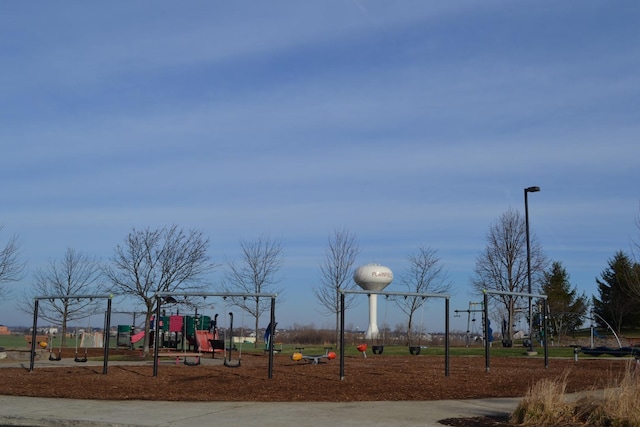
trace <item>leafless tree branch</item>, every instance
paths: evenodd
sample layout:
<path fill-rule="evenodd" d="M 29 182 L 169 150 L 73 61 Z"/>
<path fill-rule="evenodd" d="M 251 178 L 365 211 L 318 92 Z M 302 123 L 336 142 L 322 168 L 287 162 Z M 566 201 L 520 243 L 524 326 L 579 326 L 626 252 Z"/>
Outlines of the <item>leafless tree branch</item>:
<path fill-rule="evenodd" d="M 336 229 L 328 241 L 328 246 L 325 252 L 325 256 L 320 266 L 321 276 L 320 283 L 311 289 L 324 312 L 335 316 L 336 339 L 335 343 L 338 344 L 339 328 L 340 298 L 337 289 L 350 289 L 354 287 L 353 276 L 353 266 L 360 251 L 357 237 L 345 229 Z M 346 294 L 345 299 L 345 308 L 353 307 L 357 301 L 354 294 Z"/>
<path fill-rule="evenodd" d="M 149 339 L 150 322 L 155 310 L 155 294 L 159 292 L 193 292 L 204 289 L 206 285 L 204 281 L 206 274 L 216 267 L 207 254 L 209 241 L 200 230 L 185 231 L 174 226 L 153 230 L 148 228 L 143 230 L 134 230 L 128 234 L 123 244 L 117 246 L 110 265 L 104 270 L 115 291 L 135 297 L 142 301 L 145 307 L 145 334 L 143 350 L 147 353 L 149 349 Z"/>

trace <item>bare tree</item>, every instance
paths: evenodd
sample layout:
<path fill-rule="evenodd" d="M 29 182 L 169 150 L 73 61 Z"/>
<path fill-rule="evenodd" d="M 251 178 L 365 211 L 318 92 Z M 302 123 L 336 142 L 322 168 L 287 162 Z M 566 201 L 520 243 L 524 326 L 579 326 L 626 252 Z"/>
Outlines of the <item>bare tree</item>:
<path fill-rule="evenodd" d="M 154 295 L 159 292 L 193 292 L 204 289 L 205 274 L 215 268 L 207 254 L 209 241 L 200 230 L 183 231 L 175 225 L 168 228 L 137 230 L 130 232 L 122 245 L 118 245 L 112 258 L 112 265 L 105 268 L 105 274 L 112 284 L 115 291 L 136 297 L 145 305 L 145 332 L 143 350 L 145 354 L 149 352 L 149 339 L 150 323 L 156 308 Z"/>
<path fill-rule="evenodd" d="M 19 254 L 20 246 L 17 237 L 15 236 L 10 237 L 6 244 L 3 248 L 0 248 L 0 298 L 6 297 L 9 293 L 5 286 L 8 283 L 18 281 L 22 279 L 23 272 L 25 267 L 25 263 L 19 260 Z M 0 231 L 5 227 L 0 224 Z"/>
<path fill-rule="evenodd" d="M 491 225 L 486 237 L 487 243 L 485 249 L 477 258 L 474 270 L 476 276 L 472 281 L 473 286 L 480 294 L 484 290 L 488 290 L 523 293 L 528 291 L 527 271 L 526 236 L 526 227 L 524 218 L 515 210 L 511 208 L 501 216 L 497 222 Z M 531 272 L 533 283 L 539 284 L 546 268 L 547 262 L 542 249 L 535 236 L 531 233 L 530 238 Z M 513 331 L 514 317 L 518 302 L 523 298 L 518 296 L 510 295 L 493 295 L 492 301 L 504 307 L 507 313 L 507 340 L 513 340 Z"/>
<path fill-rule="evenodd" d="M 283 248 L 280 240 L 273 240 L 267 236 L 261 236 L 252 241 L 242 240 L 240 244 L 242 253 L 238 262 L 229 261 L 224 274 L 225 279 L 222 285 L 224 292 L 245 293 L 278 293 L 282 290 L 271 289 L 279 281 L 277 274 L 283 262 L 282 254 Z M 255 326 L 256 340 L 254 344 L 257 349 L 258 343 L 259 318 L 270 306 L 270 300 L 257 297 L 248 297 L 246 298 L 233 298 L 232 303 L 248 313 L 255 319 Z"/>
<path fill-rule="evenodd" d="M 424 245 L 419 247 L 416 251 L 408 256 L 409 265 L 401 275 L 400 280 L 400 284 L 409 293 L 429 293 L 433 294 L 449 292 L 452 286 L 447 274 L 444 270 L 440 260 L 437 256 L 437 251 Z M 395 302 L 408 317 L 407 328 L 407 335 L 410 346 L 413 340 L 414 320 L 415 312 L 427 302 L 428 298 L 424 298 L 415 296 L 409 296 L 405 298 L 401 297 L 396 298 Z"/>
<path fill-rule="evenodd" d="M 96 294 L 105 290 L 101 264 L 94 258 L 68 247 L 63 258 L 59 260 L 50 260 L 47 268 L 38 269 L 35 274 L 35 282 L 32 289 L 28 294 L 24 294 L 19 303 L 20 308 L 24 311 L 32 314 L 34 306 L 34 296 L 61 295 L 66 297 L 55 299 L 40 299 L 40 314 L 43 319 L 61 327 L 62 340 L 60 345 L 65 346 L 68 326 L 70 322 L 85 318 L 97 312 L 96 300 L 72 298 L 74 295 L 87 294 Z"/>
<path fill-rule="evenodd" d="M 353 275 L 352 268 L 357 256 L 360 252 L 359 245 L 357 237 L 345 229 L 336 229 L 333 235 L 329 239 L 328 246 L 325 252 L 325 257 L 320 267 L 321 273 L 320 283 L 312 289 L 313 293 L 321 305 L 324 312 L 335 315 L 335 343 L 338 344 L 339 330 L 340 297 L 337 289 L 351 289 L 356 286 L 352 279 Z M 353 307 L 357 301 L 354 294 L 347 294 L 345 297 L 345 308 Z"/>

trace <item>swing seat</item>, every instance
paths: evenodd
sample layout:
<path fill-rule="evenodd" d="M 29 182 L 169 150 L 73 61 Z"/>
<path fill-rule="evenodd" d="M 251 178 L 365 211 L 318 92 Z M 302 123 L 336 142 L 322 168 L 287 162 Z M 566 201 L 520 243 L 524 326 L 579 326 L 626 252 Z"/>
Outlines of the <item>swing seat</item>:
<path fill-rule="evenodd" d="M 195 361 L 193 362 L 191 362 L 187 360 L 187 356 L 185 356 L 183 361 L 184 365 L 189 366 L 197 366 L 201 364 L 201 360 L 200 356 L 195 356 Z"/>
<path fill-rule="evenodd" d="M 372 352 L 377 355 L 378 355 L 382 354 L 384 350 L 384 346 L 382 345 L 375 345 L 373 346 L 372 347 Z"/>
<path fill-rule="evenodd" d="M 210 345 L 212 350 L 212 358 L 215 358 L 215 353 L 224 353 L 225 349 L 224 343 L 222 340 L 216 339 L 210 339 L 209 342 Z"/>
<path fill-rule="evenodd" d="M 241 366 L 241 359 L 239 359 L 238 358 L 237 363 L 231 363 L 231 361 L 226 359 L 223 361 L 223 365 L 226 367 L 233 368 L 237 368 Z"/>

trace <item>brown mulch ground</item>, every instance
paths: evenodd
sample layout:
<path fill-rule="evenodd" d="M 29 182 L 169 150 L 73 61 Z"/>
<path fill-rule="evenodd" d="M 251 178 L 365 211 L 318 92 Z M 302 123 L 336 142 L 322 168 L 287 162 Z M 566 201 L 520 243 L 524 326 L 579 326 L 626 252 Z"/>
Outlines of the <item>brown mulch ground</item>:
<path fill-rule="evenodd" d="M 580 359 L 577 363 L 570 359 L 551 359 L 545 370 L 543 358 L 535 357 L 509 358 L 491 357 L 490 371 L 486 373 L 484 357 L 450 357 L 450 376 L 445 376 L 444 357 L 426 356 L 393 356 L 345 357 L 344 379 L 340 380 L 340 361 L 336 359 L 314 365 L 303 361 L 295 362 L 285 355 L 274 355 L 273 379 L 268 379 L 268 357 L 264 355 L 243 354 L 241 367 L 233 368 L 208 363 L 197 366 L 188 366 L 165 361 L 159 365 L 158 376 L 154 378 L 152 363 L 123 366 L 114 364 L 109 366 L 107 375 L 103 375 L 103 366 L 76 365 L 53 367 L 36 365 L 32 373 L 24 368 L 0 368 L 0 394 L 7 395 L 82 399 L 188 401 L 238 401 L 331 402 L 468 399 L 498 397 L 522 397 L 532 384 L 544 378 L 558 379 L 568 372 L 567 393 L 605 387 L 623 372 L 628 363 L 623 359 Z M 455 426 L 509 425 L 503 420 L 482 419 L 475 424 L 455 424 L 456 420 L 447 420 Z"/>

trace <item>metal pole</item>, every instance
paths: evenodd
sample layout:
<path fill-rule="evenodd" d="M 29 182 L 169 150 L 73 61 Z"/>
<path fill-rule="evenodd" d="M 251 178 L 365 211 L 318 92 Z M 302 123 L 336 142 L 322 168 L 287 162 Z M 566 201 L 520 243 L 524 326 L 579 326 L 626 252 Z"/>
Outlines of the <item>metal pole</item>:
<path fill-rule="evenodd" d="M 528 190 L 526 187 L 524 190 L 525 214 L 526 238 L 527 271 L 528 294 L 532 293 L 531 275 L 530 246 L 529 224 L 528 207 Z M 528 298 L 528 319 L 529 339 L 529 343 L 528 350 L 531 351 L 533 350 L 532 323 L 532 299 L 530 295 Z"/>
<path fill-rule="evenodd" d="M 269 331 L 270 335 L 268 350 L 269 350 L 269 359 L 268 376 L 269 380 L 273 378 L 273 362 L 274 358 L 273 351 L 273 343 L 275 335 L 275 297 L 271 297 L 270 325 L 271 330 Z"/>
<path fill-rule="evenodd" d="M 485 322 L 484 326 L 485 342 L 485 364 L 486 372 L 490 372 L 490 356 L 488 336 L 488 294 L 485 292 L 483 296 L 484 300 L 484 314 Z"/>
<path fill-rule="evenodd" d="M 544 337 L 543 341 L 544 345 L 544 354 L 545 368 L 548 368 L 548 361 L 549 357 L 548 352 L 548 333 L 547 326 L 548 328 L 547 318 L 547 314 L 548 304 L 547 299 L 543 299 L 543 333 Z"/>
<path fill-rule="evenodd" d="M 107 310 L 105 320 L 105 325 L 104 332 L 106 335 L 104 339 L 103 374 L 107 374 L 108 370 L 108 363 L 110 340 L 110 326 L 111 316 L 112 300 L 113 299 L 109 298 L 107 304 Z"/>
<path fill-rule="evenodd" d="M 449 310 L 450 306 L 449 302 L 449 298 L 446 298 L 445 301 L 445 376 L 449 377 L 449 366 L 450 346 L 449 327 L 450 329 L 449 320 Z"/>
<path fill-rule="evenodd" d="M 157 305 L 156 309 L 154 339 L 154 361 L 153 365 L 154 367 L 153 372 L 153 376 L 157 377 L 158 373 L 159 355 L 158 357 L 159 350 L 160 328 L 160 324 L 161 302 L 161 297 L 156 296 L 156 305 Z"/>
<path fill-rule="evenodd" d="M 29 371 L 34 371 L 35 355 L 36 335 L 37 323 L 39 304 L 39 299 L 35 299 L 34 308 L 33 318 L 32 333 L 31 347 L 30 360 L 30 366 Z"/>
<path fill-rule="evenodd" d="M 540 191 L 540 187 L 534 186 L 532 187 L 524 188 L 525 216 L 526 240 L 527 262 L 527 273 L 528 293 L 532 294 L 531 271 L 530 237 L 529 226 L 528 203 L 528 192 L 536 192 Z M 530 295 L 528 298 L 529 332 L 529 352 L 533 351 L 533 338 L 532 334 L 533 330 L 532 315 L 532 298 Z"/>
<path fill-rule="evenodd" d="M 344 293 L 340 293 L 340 381 L 344 380 L 344 327 L 345 305 L 345 297 Z"/>

